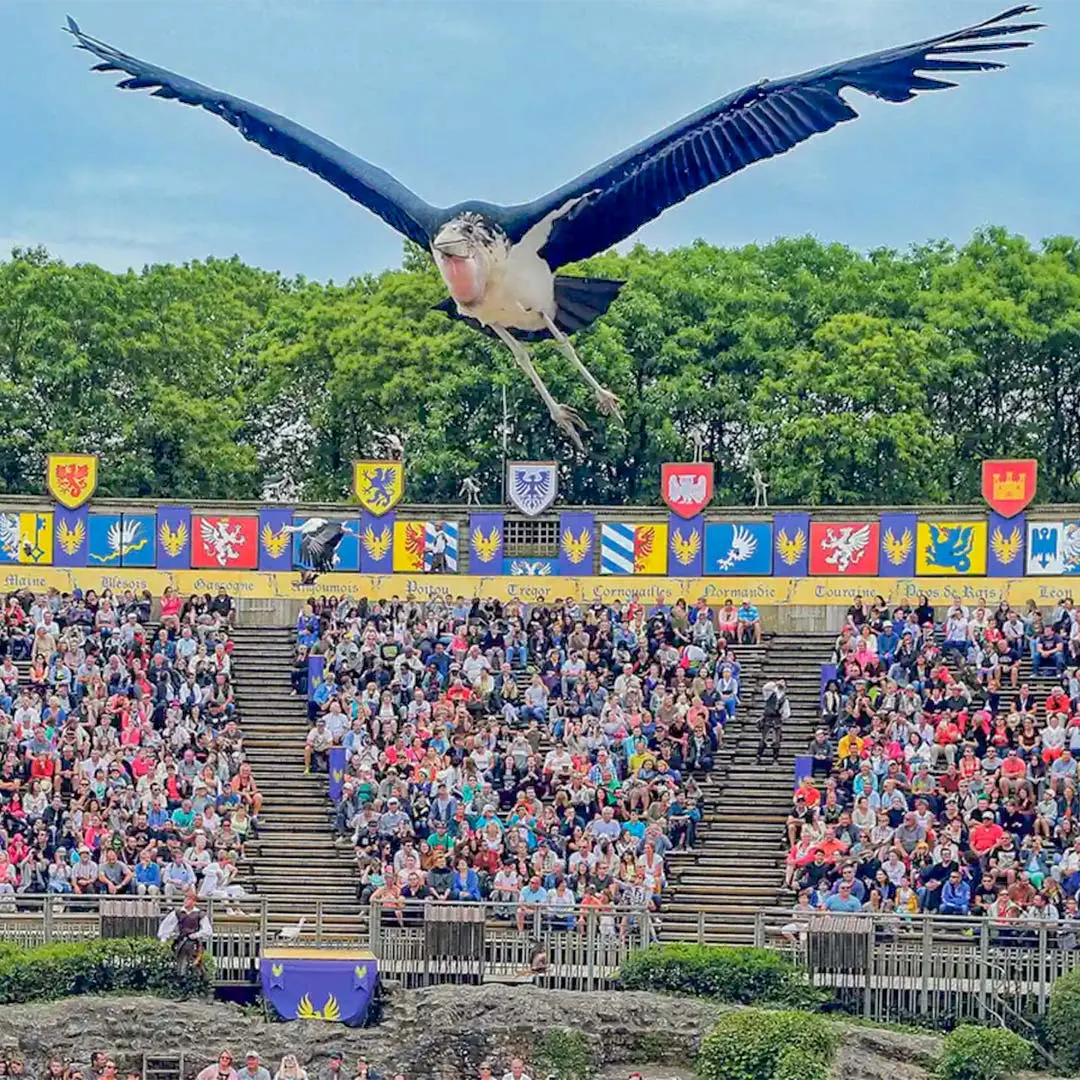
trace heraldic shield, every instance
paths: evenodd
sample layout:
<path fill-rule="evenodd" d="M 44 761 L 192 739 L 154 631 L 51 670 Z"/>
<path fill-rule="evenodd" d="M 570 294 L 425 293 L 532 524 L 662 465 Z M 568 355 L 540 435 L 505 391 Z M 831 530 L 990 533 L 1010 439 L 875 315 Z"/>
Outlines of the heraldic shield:
<path fill-rule="evenodd" d="M 999 459 L 995 460 L 984 460 L 982 464 L 982 494 L 989 506 L 1003 517 L 1010 518 L 1018 514 L 1030 504 L 1036 494 L 1038 459 Z"/>
<path fill-rule="evenodd" d="M 507 462 L 506 497 L 510 504 L 527 516 L 540 515 L 554 503 L 558 489 L 558 462 L 548 461 L 544 462 Z"/>
<path fill-rule="evenodd" d="M 375 516 L 380 516 L 388 512 L 400 502 L 404 493 L 404 466 L 401 461 L 391 460 L 359 460 L 354 462 L 353 471 L 353 481 L 354 493 L 361 506 Z"/>
<path fill-rule="evenodd" d="M 74 510 L 88 501 L 96 490 L 98 475 L 98 457 L 92 454 L 54 453 L 47 456 L 47 489 L 58 504 L 69 510 Z"/>
<path fill-rule="evenodd" d="M 712 499 L 714 488 L 714 466 L 712 462 L 666 463 L 661 465 L 661 497 L 672 512 L 688 520 L 699 514 Z"/>

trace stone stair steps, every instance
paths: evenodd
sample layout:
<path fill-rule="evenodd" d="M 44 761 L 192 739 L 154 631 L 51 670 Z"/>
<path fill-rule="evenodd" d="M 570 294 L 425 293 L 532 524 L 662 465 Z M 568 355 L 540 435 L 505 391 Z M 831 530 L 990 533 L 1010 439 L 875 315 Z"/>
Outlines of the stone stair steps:
<path fill-rule="evenodd" d="M 712 944 L 751 944 L 755 911 L 776 904 L 783 882 L 784 824 L 791 805 L 795 756 L 803 752 L 818 718 L 820 691 L 820 664 L 828 660 L 834 635 L 778 635 L 767 640 L 764 656 L 755 667 L 753 689 L 743 689 L 743 706 L 731 727 L 718 769 L 721 790 L 711 798 L 694 853 L 673 853 L 660 924 L 661 940 L 699 939 Z M 768 758 L 759 766 L 755 759 L 763 682 L 783 677 L 792 709 L 778 763 Z"/>
<path fill-rule="evenodd" d="M 309 921 L 304 933 L 314 933 L 313 919 L 321 902 L 327 933 L 356 934 L 363 919 L 356 897 L 356 874 L 351 847 L 337 844 L 332 831 L 332 808 L 328 800 L 326 777 L 304 774 L 303 745 L 308 728 L 306 700 L 291 693 L 290 677 L 295 646 L 292 628 L 235 628 L 234 633 L 234 677 L 237 701 L 244 716 L 245 758 L 250 762 L 264 797 L 258 839 L 252 843 L 251 875 L 254 891 L 266 900 L 272 929 L 296 924 L 302 915 Z"/>

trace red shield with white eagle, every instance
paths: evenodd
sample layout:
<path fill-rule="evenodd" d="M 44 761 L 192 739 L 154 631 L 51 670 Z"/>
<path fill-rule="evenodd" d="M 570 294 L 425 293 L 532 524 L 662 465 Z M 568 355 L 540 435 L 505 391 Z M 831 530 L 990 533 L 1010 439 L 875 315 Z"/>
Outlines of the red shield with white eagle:
<path fill-rule="evenodd" d="M 661 497 L 673 513 L 687 519 L 696 517 L 712 499 L 714 488 L 714 466 L 712 462 L 692 463 L 664 463 L 661 467 Z"/>
<path fill-rule="evenodd" d="M 879 569 L 879 522 L 812 522 L 810 528 L 809 571 L 811 575 L 850 575 L 877 576 Z"/>
<path fill-rule="evenodd" d="M 258 518 L 242 516 L 210 516 L 194 515 L 192 519 L 193 542 L 192 547 L 192 567 L 200 569 L 256 569 L 258 560 Z"/>

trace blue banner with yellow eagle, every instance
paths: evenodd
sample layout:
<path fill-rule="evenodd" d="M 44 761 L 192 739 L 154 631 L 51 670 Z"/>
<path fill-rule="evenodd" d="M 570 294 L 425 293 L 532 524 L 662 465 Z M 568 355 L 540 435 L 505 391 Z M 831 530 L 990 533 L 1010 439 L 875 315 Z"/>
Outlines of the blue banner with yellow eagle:
<path fill-rule="evenodd" d="M 703 571 L 704 535 L 704 515 L 699 514 L 688 519 L 673 513 L 669 515 L 668 532 L 668 553 L 667 572 L 669 576 L 679 577 L 688 576 L 692 577 L 701 576 Z"/>
<path fill-rule="evenodd" d="M 917 519 L 915 513 L 881 513 L 880 518 L 880 543 L 879 574 L 883 577 L 909 577 L 915 574 L 915 542 Z"/>
<path fill-rule="evenodd" d="M 292 526 L 293 511 L 291 508 L 260 508 L 259 515 L 259 534 L 258 567 L 259 571 L 286 572 L 292 569 L 292 534 L 285 531 L 286 526 Z"/>
<path fill-rule="evenodd" d="M 470 573 L 480 575 L 503 574 L 504 517 L 502 513 L 486 513 L 469 513 L 469 531 Z"/>
<path fill-rule="evenodd" d="M 1018 577 L 1023 575 L 1025 562 L 1026 514 L 1021 512 L 1008 518 L 992 511 L 989 516 L 989 539 L 988 546 L 987 575 L 991 577 Z"/>
<path fill-rule="evenodd" d="M 159 505 L 157 513 L 157 568 L 164 570 L 191 569 L 191 545 L 192 541 L 191 520 L 192 515 L 190 506 L 171 506 Z"/>
<path fill-rule="evenodd" d="M 87 566 L 88 542 L 88 503 L 74 509 L 67 509 L 57 504 L 54 510 L 54 565 L 58 567 L 83 567 Z"/>
<path fill-rule="evenodd" d="M 366 574 L 388 574 L 393 571 L 395 516 L 393 510 L 377 516 L 365 510 L 361 512 L 360 523 L 360 572 Z"/>
<path fill-rule="evenodd" d="M 283 1020 L 320 1020 L 359 1026 L 365 1022 L 377 981 L 377 962 L 373 953 L 364 950 L 289 948 L 265 947 L 260 958 L 260 973 L 263 996 Z"/>
<path fill-rule="evenodd" d="M 810 514 L 803 512 L 779 512 L 774 515 L 773 544 L 773 575 L 784 577 L 808 577 L 809 534 Z"/>
<path fill-rule="evenodd" d="M 595 515 L 590 512 L 564 512 L 560 514 L 558 570 L 559 575 L 590 575 L 593 571 L 593 554 L 595 543 Z"/>
<path fill-rule="evenodd" d="M 343 746 L 332 746 L 328 752 L 328 795 L 332 802 L 338 803 L 342 800 L 344 793 L 344 780 L 347 762 L 347 749 Z"/>

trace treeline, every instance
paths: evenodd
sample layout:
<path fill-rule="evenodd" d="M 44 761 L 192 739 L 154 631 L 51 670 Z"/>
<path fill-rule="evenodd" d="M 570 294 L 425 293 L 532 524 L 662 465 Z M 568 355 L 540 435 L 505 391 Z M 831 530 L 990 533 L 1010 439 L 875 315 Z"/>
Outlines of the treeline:
<path fill-rule="evenodd" d="M 690 457 L 689 429 L 701 425 L 716 472 L 717 502 L 746 503 L 755 465 L 767 476 L 773 503 L 895 503 L 975 501 L 979 494 L 979 463 L 983 457 L 1032 456 L 1041 459 L 1040 500 L 1080 501 L 1080 241 L 1062 236 L 1036 246 L 993 228 L 961 248 L 944 243 L 867 255 L 807 238 L 726 251 L 703 243 L 667 253 L 637 249 L 594 259 L 581 270 L 629 281 L 609 315 L 576 340 L 585 363 L 624 400 L 625 426 L 605 420 L 555 351 L 541 346 L 538 363 L 557 397 L 577 407 L 592 425 L 584 456 L 574 454 L 502 347 L 431 310 L 445 294 L 425 255 L 407 250 L 402 268 L 338 285 L 287 279 L 234 260 L 159 266 L 117 276 L 92 265 L 67 266 L 40 250 L 15 252 L 0 271 L 0 489 L 18 494 L 43 491 L 43 455 L 49 450 L 92 450 L 102 455 L 101 494 L 124 496 L 331 499 L 346 496 L 352 458 L 372 456 L 376 432 L 398 432 L 406 441 L 409 500 L 453 500 L 465 475 L 479 477 L 486 501 L 499 500 L 504 386 L 510 415 L 509 457 L 561 460 L 565 498 L 590 503 L 658 502 L 659 464 Z"/>

